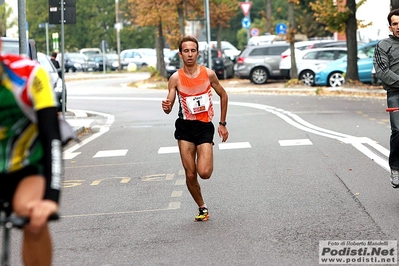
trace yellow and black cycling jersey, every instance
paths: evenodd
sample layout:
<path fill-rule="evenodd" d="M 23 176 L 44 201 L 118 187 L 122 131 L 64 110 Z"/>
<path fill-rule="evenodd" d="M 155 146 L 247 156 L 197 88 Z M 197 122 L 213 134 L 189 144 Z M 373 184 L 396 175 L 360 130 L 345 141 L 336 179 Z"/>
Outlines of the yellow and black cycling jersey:
<path fill-rule="evenodd" d="M 48 197 L 58 202 L 58 192 L 60 188 L 61 163 L 61 144 L 57 147 L 60 137 L 57 120 L 56 107 L 56 102 L 48 74 L 44 68 L 36 62 L 16 55 L 0 55 L 0 69 L 1 73 L 0 88 L 0 176 L 12 173 L 28 167 L 35 167 L 39 173 L 46 177 L 49 184 L 48 188 L 55 191 Z M 53 114 L 55 111 L 55 121 Z"/>

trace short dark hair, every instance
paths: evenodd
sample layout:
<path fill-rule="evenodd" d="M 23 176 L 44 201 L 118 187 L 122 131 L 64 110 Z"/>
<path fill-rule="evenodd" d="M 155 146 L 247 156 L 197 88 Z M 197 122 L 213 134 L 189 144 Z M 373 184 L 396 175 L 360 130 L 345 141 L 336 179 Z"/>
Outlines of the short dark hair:
<path fill-rule="evenodd" d="M 388 20 L 389 26 L 391 26 L 391 20 L 392 16 L 399 16 L 399 7 L 398 9 L 394 9 L 389 12 L 391 13 L 389 13 L 387 18 Z"/>
<path fill-rule="evenodd" d="M 54 51 L 51 55 L 51 57 L 57 58 L 55 57 L 57 57 L 57 53 L 55 52 Z"/>
<path fill-rule="evenodd" d="M 195 37 L 191 36 L 187 35 L 189 36 L 184 36 L 179 42 L 179 52 L 182 52 L 182 44 L 185 42 L 191 41 L 195 43 L 196 43 L 197 47 L 197 51 L 199 50 L 199 46 L 198 41 Z"/>

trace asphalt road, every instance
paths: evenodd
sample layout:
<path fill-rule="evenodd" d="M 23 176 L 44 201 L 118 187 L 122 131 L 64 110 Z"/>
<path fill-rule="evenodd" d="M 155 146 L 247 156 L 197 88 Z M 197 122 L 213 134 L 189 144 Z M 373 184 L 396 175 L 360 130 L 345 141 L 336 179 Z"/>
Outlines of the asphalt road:
<path fill-rule="evenodd" d="M 191 265 L 200 263 L 206 265 L 319 265 L 319 240 L 398 240 L 398 191 L 390 187 L 387 166 L 387 154 L 389 135 L 389 125 L 384 98 L 336 97 L 311 95 L 229 94 L 230 102 L 227 119 L 230 136 L 227 143 L 222 144 L 216 134 L 214 147 L 215 167 L 212 179 L 200 183 L 212 218 L 205 223 L 194 223 L 196 207 L 185 186 L 184 176 L 173 135 L 176 107 L 169 116 L 161 111 L 161 101 L 166 95 L 166 90 L 151 90 L 126 86 L 132 79 L 141 77 L 134 76 L 127 78 L 68 82 L 68 109 L 89 111 L 95 114 L 92 131 L 84 136 L 79 147 L 72 144 L 65 149 L 65 176 L 61 207 L 62 220 L 52 225 L 55 246 L 54 265 Z M 219 116 L 218 100 L 215 96 L 216 122 Z M 17 248 L 18 240 L 13 241 L 13 253 Z"/>

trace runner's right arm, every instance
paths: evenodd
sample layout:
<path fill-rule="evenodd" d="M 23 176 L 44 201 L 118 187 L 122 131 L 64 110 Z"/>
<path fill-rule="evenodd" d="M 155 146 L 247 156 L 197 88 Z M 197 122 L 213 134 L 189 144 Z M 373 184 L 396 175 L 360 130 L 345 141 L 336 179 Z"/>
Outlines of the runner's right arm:
<path fill-rule="evenodd" d="M 170 113 L 174 104 L 176 96 L 177 86 L 179 78 L 178 74 L 176 71 L 170 78 L 168 84 L 168 92 L 167 99 L 162 101 L 162 107 L 165 113 L 168 114 Z"/>

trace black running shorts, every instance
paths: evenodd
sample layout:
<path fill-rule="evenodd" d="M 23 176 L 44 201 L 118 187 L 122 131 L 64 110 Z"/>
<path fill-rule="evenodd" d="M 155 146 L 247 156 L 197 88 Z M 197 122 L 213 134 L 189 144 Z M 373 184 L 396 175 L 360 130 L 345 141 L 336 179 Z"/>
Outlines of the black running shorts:
<path fill-rule="evenodd" d="M 196 146 L 205 143 L 211 143 L 213 146 L 213 139 L 215 130 L 214 126 L 212 122 L 203 122 L 196 120 L 186 120 L 178 118 L 175 123 L 176 130 L 174 135 L 177 140 L 183 140 L 194 143 Z"/>
<path fill-rule="evenodd" d="M 7 202 L 10 203 L 10 207 L 6 209 L 7 213 L 11 213 L 11 201 L 12 203 L 13 196 L 20 181 L 24 178 L 28 176 L 35 175 L 39 174 L 39 173 L 36 167 L 30 166 L 32 167 L 27 167 L 12 173 L 6 173 L 8 174 L 1 173 L 0 176 L 0 204 L 3 204 L 3 202 Z M 2 207 L 1 205 L 0 208 Z"/>

